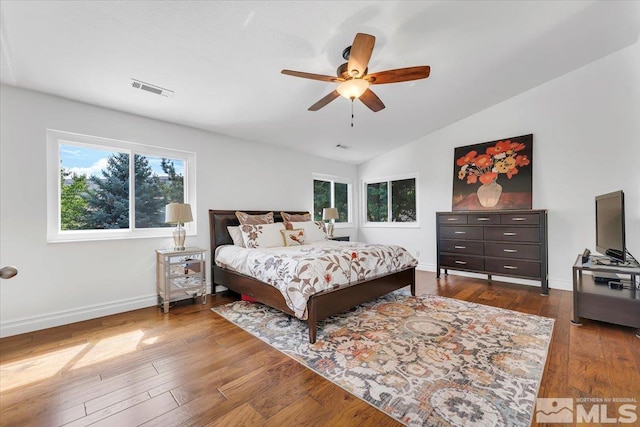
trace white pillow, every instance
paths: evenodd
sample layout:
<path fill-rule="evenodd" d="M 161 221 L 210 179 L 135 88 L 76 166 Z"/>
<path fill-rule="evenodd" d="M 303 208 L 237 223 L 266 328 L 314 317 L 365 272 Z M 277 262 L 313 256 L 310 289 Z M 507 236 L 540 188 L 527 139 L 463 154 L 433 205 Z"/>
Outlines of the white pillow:
<path fill-rule="evenodd" d="M 305 237 L 305 243 L 312 243 L 314 242 L 328 240 L 328 239 L 323 221 L 308 221 L 306 222 L 291 222 L 294 229 L 303 229 Z"/>
<path fill-rule="evenodd" d="M 233 241 L 234 246 L 245 247 L 245 246 L 242 234 L 239 226 L 227 226 L 228 231 Z"/>
<path fill-rule="evenodd" d="M 279 222 L 278 223 L 249 225 L 250 224 L 241 225 L 240 228 L 245 246 L 248 248 L 256 248 L 260 247 L 264 248 L 273 247 L 280 247 L 284 246 L 284 243 L 282 235 L 280 231 L 285 229 L 284 223 Z"/>

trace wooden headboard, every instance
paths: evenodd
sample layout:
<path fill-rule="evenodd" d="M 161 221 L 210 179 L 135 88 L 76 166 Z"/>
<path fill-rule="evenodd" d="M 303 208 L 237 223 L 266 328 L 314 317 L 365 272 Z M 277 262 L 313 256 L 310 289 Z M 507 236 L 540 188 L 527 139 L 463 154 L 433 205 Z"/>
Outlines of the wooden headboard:
<path fill-rule="evenodd" d="M 225 245 L 232 245 L 233 242 L 226 226 L 238 226 L 239 222 L 235 214 L 236 210 L 209 210 L 210 238 L 211 253 L 212 261 L 215 256 L 215 251 L 218 246 Z M 282 222 L 283 220 L 280 211 L 249 211 L 243 210 L 241 211 L 251 215 L 258 215 L 265 214 L 269 212 L 274 212 L 274 222 Z M 287 213 L 296 214 L 306 214 L 310 212 L 306 211 L 297 211 L 281 210 Z"/>

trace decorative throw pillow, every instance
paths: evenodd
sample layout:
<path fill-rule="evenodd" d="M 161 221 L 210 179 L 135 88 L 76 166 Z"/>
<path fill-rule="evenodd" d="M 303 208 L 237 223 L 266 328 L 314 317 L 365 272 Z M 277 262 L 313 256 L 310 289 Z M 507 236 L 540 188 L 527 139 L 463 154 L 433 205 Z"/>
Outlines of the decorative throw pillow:
<path fill-rule="evenodd" d="M 235 246 L 244 247 L 245 247 L 242 234 L 239 226 L 228 226 L 227 228 Z"/>
<path fill-rule="evenodd" d="M 293 222 L 291 223 L 294 229 L 298 229 L 300 228 L 304 230 L 305 238 L 305 243 L 312 243 L 314 242 L 328 240 L 328 239 L 323 221 L 309 221 L 305 222 Z"/>
<path fill-rule="evenodd" d="M 262 224 L 274 224 L 274 216 L 273 211 L 265 214 L 255 215 L 251 215 L 240 211 L 236 211 L 235 213 L 241 225 L 247 224 L 251 225 Z"/>
<path fill-rule="evenodd" d="M 280 231 L 283 237 L 284 242 L 285 246 L 295 246 L 304 245 L 305 241 L 304 229 L 294 229 L 292 230 L 282 230 Z"/>
<path fill-rule="evenodd" d="M 293 229 L 292 222 L 302 222 L 311 221 L 311 213 L 299 214 L 291 214 L 281 211 L 281 215 L 286 229 L 289 230 Z"/>
<path fill-rule="evenodd" d="M 242 234 L 245 247 L 250 248 L 256 248 L 281 247 L 284 245 L 283 238 L 280 231 L 285 229 L 283 223 L 266 224 L 258 224 L 254 225 L 246 224 L 239 226 Z"/>

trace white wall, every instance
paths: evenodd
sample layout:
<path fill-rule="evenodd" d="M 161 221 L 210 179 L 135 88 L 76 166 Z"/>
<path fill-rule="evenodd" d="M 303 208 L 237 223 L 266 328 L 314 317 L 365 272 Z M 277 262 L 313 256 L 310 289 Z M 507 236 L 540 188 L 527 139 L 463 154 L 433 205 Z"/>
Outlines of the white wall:
<path fill-rule="evenodd" d="M 435 211 L 451 211 L 454 148 L 524 134 L 534 133 L 533 172 L 533 208 L 549 210 L 549 253 L 550 287 L 571 290 L 571 267 L 579 253 L 587 246 L 595 251 L 594 196 L 621 189 L 625 192 L 628 250 L 640 258 L 640 43 L 631 46 L 431 134 L 360 166 L 359 173 L 361 179 L 418 171 L 419 213 L 420 229 L 361 228 L 358 235 L 362 241 L 403 244 L 414 253 L 419 250 L 420 267 L 435 272 L 436 256 Z"/>
<path fill-rule="evenodd" d="M 197 235 L 187 237 L 187 244 L 209 248 L 208 209 L 275 209 L 312 210 L 312 172 L 358 179 L 356 166 L 265 145 L 248 142 L 164 122 L 149 119 L 8 86 L 0 86 L 0 266 L 15 265 L 20 273 L 13 279 L 0 281 L 0 336 L 11 335 L 156 304 L 155 283 L 155 249 L 174 246 L 170 237 L 88 242 L 46 243 L 46 133 L 47 128 L 196 152 L 197 158 Z M 340 234 L 355 236 L 355 229 L 339 229 Z"/>

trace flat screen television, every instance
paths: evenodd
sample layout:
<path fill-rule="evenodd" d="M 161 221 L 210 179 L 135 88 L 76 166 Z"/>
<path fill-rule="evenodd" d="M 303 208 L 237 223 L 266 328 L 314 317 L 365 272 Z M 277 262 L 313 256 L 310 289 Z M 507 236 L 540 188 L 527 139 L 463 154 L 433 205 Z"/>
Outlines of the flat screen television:
<path fill-rule="evenodd" d="M 614 261 L 621 263 L 626 263 L 625 228 L 624 192 L 621 190 L 614 192 L 601 195 L 595 197 L 596 219 L 596 248 L 597 252 L 606 255 Z"/>

